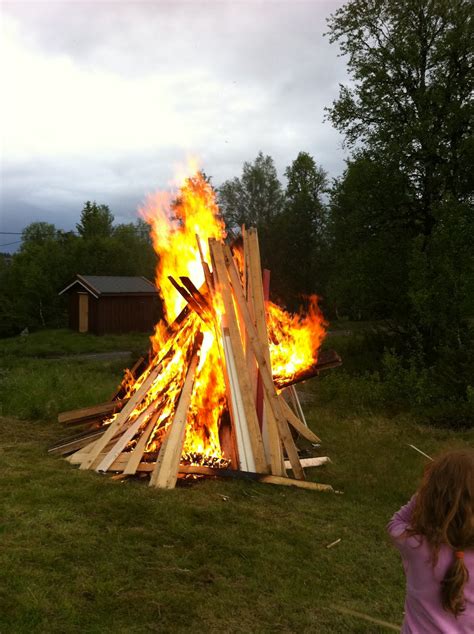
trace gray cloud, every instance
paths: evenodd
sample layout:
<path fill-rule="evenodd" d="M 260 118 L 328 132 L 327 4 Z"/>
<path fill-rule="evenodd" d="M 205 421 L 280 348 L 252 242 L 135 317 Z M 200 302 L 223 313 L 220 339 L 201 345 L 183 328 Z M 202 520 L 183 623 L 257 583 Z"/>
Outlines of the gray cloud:
<path fill-rule="evenodd" d="M 330 1 L 288 2 L 126 2 L 70 2 L 4 3 L 3 11 L 16 25 L 22 44 L 41 59 L 65 59 L 89 75 L 106 72 L 129 83 L 139 80 L 164 83 L 172 97 L 174 123 L 192 131 L 189 149 L 202 158 L 202 166 L 217 184 L 240 173 L 243 161 L 254 159 L 259 149 L 273 157 L 280 175 L 301 149 L 309 152 L 334 177 L 344 169 L 340 137 L 328 122 L 323 123 L 324 109 L 337 96 L 339 83 L 346 80 L 345 65 L 323 34 L 326 29 L 325 19 L 343 3 Z M 59 155 L 39 153 L 34 159 L 5 155 L 1 167 L 1 197 L 0 230 L 16 230 L 37 219 L 51 221 L 63 228 L 73 228 L 86 198 L 109 204 L 120 222 L 133 219 L 137 205 L 149 191 L 165 187 L 173 172 L 173 163 L 183 161 L 183 142 L 174 144 L 167 139 L 161 143 L 143 138 L 143 146 L 138 141 L 133 148 L 100 146 L 93 154 L 76 150 L 72 133 L 69 153 Z M 130 129 L 139 119 L 143 104 L 136 103 L 123 125 Z M 123 137 L 123 128 L 117 123 L 116 138 Z M 159 122 L 161 107 L 156 103 L 156 117 Z M 75 126 L 74 113 L 70 125 Z"/>

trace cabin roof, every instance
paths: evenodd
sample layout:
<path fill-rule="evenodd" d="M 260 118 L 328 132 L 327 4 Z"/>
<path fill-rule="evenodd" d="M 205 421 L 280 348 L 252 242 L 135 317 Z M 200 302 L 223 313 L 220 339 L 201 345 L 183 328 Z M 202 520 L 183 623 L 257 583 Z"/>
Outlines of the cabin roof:
<path fill-rule="evenodd" d="M 77 278 L 58 293 L 60 295 L 70 290 L 76 285 L 82 286 L 88 292 L 97 298 L 102 295 L 157 295 L 157 290 L 154 284 L 144 277 L 124 276 L 94 276 L 77 274 Z"/>

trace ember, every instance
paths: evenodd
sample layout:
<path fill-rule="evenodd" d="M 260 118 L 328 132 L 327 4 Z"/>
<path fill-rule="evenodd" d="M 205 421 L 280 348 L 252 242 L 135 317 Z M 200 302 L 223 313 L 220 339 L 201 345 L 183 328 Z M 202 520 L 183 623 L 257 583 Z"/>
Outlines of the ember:
<path fill-rule="evenodd" d="M 243 230 L 243 248 L 233 250 L 225 244 L 226 234 L 212 188 L 200 172 L 185 180 L 176 198 L 161 193 L 150 197 L 142 212 L 151 226 L 153 241 L 158 257 L 156 284 L 163 298 L 166 320 L 157 324 L 152 340 L 153 351 L 148 362 L 136 371 L 127 371 L 119 395 L 123 403 L 113 415 L 99 424 L 92 439 L 73 447 L 78 450 L 67 459 L 82 469 L 122 472 L 126 475 L 151 471 L 150 484 L 164 488 L 173 488 L 180 473 L 193 468 L 212 470 L 230 469 L 279 477 L 286 476 L 283 447 L 289 460 L 295 478 L 303 481 L 304 475 L 289 424 L 313 442 L 320 440 L 303 424 L 277 389 L 292 384 L 318 367 L 318 353 L 325 334 L 325 323 L 318 308 L 316 296 L 311 298 L 309 311 L 301 315 L 291 315 L 264 298 L 257 234 L 255 230 Z"/>

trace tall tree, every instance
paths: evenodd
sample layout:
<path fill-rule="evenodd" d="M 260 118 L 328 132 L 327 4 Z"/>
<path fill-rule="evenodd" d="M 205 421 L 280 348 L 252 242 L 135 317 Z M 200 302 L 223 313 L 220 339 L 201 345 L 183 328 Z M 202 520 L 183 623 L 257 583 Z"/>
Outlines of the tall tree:
<path fill-rule="evenodd" d="M 406 180 L 400 173 L 391 171 L 386 163 L 374 161 L 362 155 L 350 161 L 342 177 L 333 184 L 330 202 L 329 239 L 331 243 L 329 284 L 328 295 L 332 312 L 340 317 L 344 315 L 354 319 L 390 319 L 403 316 L 407 310 L 407 289 L 408 275 L 407 266 L 412 234 L 404 225 L 402 219 L 410 202 Z"/>
<path fill-rule="evenodd" d="M 260 228 L 267 227 L 272 220 L 282 210 L 284 199 L 282 187 L 279 181 L 273 159 L 269 156 L 265 156 L 260 152 L 253 163 L 248 162 L 244 163 L 241 177 L 226 181 L 218 188 L 218 196 L 219 206 L 228 227 L 237 228 L 243 224 Z"/>
<path fill-rule="evenodd" d="M 399 231 L 401 226 L 410 242 L 403 254 L 407 263 L 405 283 L 406 321 L 416 325 L 416 337 L 422 340 L 424 353 L 436 354 L 443 342 L 462 346 L 460 311 L 452 311 L 439 297 L 455 299 L 458 305 L 464 303 L 462 277 L 472 270 L 472 257 L 466 249 L 466 241 L 472 233 L 473 214 L 469 204 L 472 191 L 471 169 L 473 150 L 470 122 L 472 118 L 472 4 L 467 0 L 351 0 L 328 19 L 331 42 L 338 42 L 343 54 L 347 55 L 352 86 L 341 86 L 340 95 L 329 110 L 329 116 L 336 128 L 345 134 L 348 145 L 354 149 L 354 155 L 385 167 L 387 173 L 397 175 L 395 181 L 386 183 L 387 190 L 394 197 L 398 196 L 395 183 L 402 180 L 405 194 L 404 205 L 389 205 L 389 214 L 382 204 L 372 220 L 378 226 Z M 363 193 L 367 200 L 374 194 L 369 187 Z M 385 243 L 389 246 L 390 235 L 386 232 Z"/>
<path fill-rule="evenodd" d="M 352 80 L 352 87 L 341 86 L 340 95 L 329 110 L 329 116 L 336 128 L 345 133 L 349 146 L 362 146 L 373 158 L 389 160 L 408 177 L 412 193 L 412 203 L 407 222 L 424 236 L 423 247 L 427 248 L 429 239 L 438 221 L 437 206 L 449 196 L 459 201 L 469 198 L 472 183 L 470 179 L 473 151 L 470 123 L 472 116 L 472 43 L 474 39 L 471 1 L 463 0 L 351 0 L 329 18 L 330 41 L 339 43 L 342 53 L 348 56 L 348 70 Z"/>
<path fill-rule="evenodd" d="M 321 198 L 327 187 L 327 176 L 323 169 L 317 166 L 313 158 L 307 152 L 300 152 L 291 165 L 286 168 L 285 175 L 288 180 L 285 195 L 285 206 L 276 223 L 277 234 L 274 239 L 278 244 L 279 259 L 274 277 L 276 288 L 292 307 L 300 301 L 302 296 L 316 293 L 322 294 L 325 280 L 325 238 L 326 210 Z"/>
<path fill-rule="evenodd" d="M 86 239 L 90 238 L 107 237 L 112 236 L 114 218 L 108 206 L 102 204 L 98 205 L 95 201 L 93 202 L 87 201 L 81 213 L 80 221 L 76 226 L 78 232 L 80 236 Z"/>

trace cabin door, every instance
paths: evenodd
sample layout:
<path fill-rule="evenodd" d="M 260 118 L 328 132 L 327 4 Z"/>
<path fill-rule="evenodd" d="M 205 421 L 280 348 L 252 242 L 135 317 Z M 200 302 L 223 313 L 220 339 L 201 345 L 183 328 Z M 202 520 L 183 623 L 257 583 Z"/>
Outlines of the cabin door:
<path fill-rule="evenodd" d="M 89 328 L 89 295 L 86 293 L 79 293 L 79 332 L 81 333 L 88 332 Z"/>

